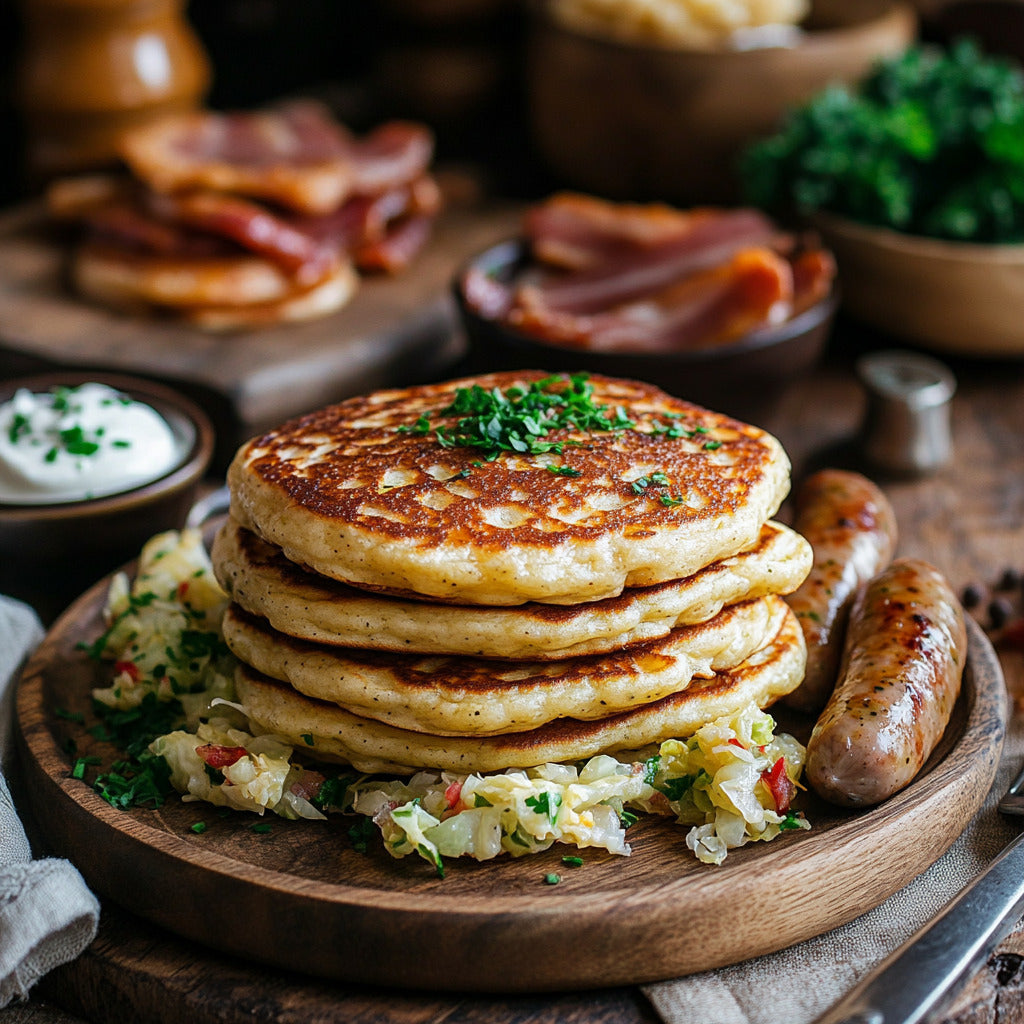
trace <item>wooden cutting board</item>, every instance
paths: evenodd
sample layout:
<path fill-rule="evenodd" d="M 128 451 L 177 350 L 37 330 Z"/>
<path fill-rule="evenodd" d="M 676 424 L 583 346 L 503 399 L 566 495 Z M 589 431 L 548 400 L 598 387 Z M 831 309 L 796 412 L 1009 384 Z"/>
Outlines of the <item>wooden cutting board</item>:
<path fill-rule="evenodd" d="M 230 955 L 335 981 L 409 988 L 495 992 L 582 989 L 651 981 L 725 965 L 787 946 L 851 920 L 902 887 L 943 853 L 981 804 L 992 782 L 1005 728 L 1006 700 L 1000 666 L 983 632 L 971 622 L 969 655 L 962 694 L 940 749 L 913 786 L 866 814 L 841 812 L 807 797 L 805 810 L 814 828 L 734 851 L 719 869 L 698 864 L 684 847 L 684 829 L 647 817 L 631 828 L 629 859 L 587 849 L 581 868 L 562 864 L 563 847 L 514 860 L 449 862 L 443 879 L 418 857 L 395 861 L 374 841 L 365 854 L 355 849 L 347 833 L 351 819 L 336 815 L 327 823 L 273 821 L 268 835 L 251 831 L 257 818 L 173 800 L 158 810 L 117 811 L 71 774 L 70 743 L 80 757 L 94 752 L 108 765 L 114 752 L 89 736 L 90 691 L 100 676 L 78 645 L 98 636 L 105 583 L 84 594 L 58 621 L 24 672 L 17 696 L 16 716 L 28 802 L 49 847 L 72 860 L 99 895 L 190 941 Z M 197 819 L 208 824 L 201 836 L 190 831 Z M 549 871 L 562 876 L 558 885 L 544 884 Z M 799 734 L 807 723 L 780 722 Z"/>
<path fill-rule="evenodd" d="M 393 276 L 365 277 L 353 300 L 336 314 L 310 322 L 223 335 L 210 334 L 164 320 L 148 319 L 115 313 L 75 297 L 65 280 L 69 240 L 47 224 L 41 205 L 28 205 L 0 216 L 0 373 L 7 375 L 54 365 L 141 374 L 174 384 L 198 397 L 213 415 L 225 451 L 231 452 L 242 440 L 289 417 L 363 391 L 442 375 L 461 353 L 453 306 L 446 293 L 455 270 L 469 255 L 516 231 L 521 207 L 510 204 L 485 207 L 452 199 L 436 222 L 431 240 L 409 268 Z"/>

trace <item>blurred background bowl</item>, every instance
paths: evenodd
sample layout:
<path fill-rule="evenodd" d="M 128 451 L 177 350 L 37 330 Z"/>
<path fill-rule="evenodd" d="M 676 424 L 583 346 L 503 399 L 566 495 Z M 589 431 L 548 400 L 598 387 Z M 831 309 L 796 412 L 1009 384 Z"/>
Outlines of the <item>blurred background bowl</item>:
<path fill-rule="evenodd" d="M 900 53 L 916 38 L 917 18 L 911 6 L 891 0 L 815 0 L 809 17 L 793 45 L 746 49 L 689 50 L 622 42 L 577 31 L 558 23 L 541 2 L 532 10 L 526 82 L 530 128 L 538 153 L 565 185 L 611 197 L 634 200 L 656 198 L 679 203 L 728 202 L 737 198 L 738 188 L 733 168 L 739 151 L 751 140 L 773 133 L 786 109 L 809 98 L 829 83 L 853 81 L 863 76 L 879 58 Z"/>
<path fill-rule="evenodd" d="M 136 556 L 147 539 L 164 530 L 181 528 L 197 496 L 214 451 L 214 431 L 206 414 L 194 402 L 172 389 L 140 378 L 102 373 L 54 372 L 0 382 L 0 403 L 9 400 L 20 387 L 42 394 L 57 386 L 73 387 L 88 382 L 103 383 L 153 408 L 169 423 L 180 455 L 174 468 L 156 480 L 117 494 L 79 501 L 36 505 L 0 503 L 0 590 L 33 603 L 45 617 L 51 617 L 95 580 Z"/>
<path fill-rule="evenodd" d="M 875 328 L 940 352 L 986 358 L 1024 358 L 1024 245 L 956 242 L 905 234 L 886 228 L 867 225 L 831 214 L 816 213 L 812 221 L 837 259 L 845 312 Z"/>
<path fill-rule="evenodd" d="M 468 342 L 467 372 L 474 373 L 496 370 L 533 369 L 571 372 L 584 371 L 650 382 L 681 398 L 742 419 L 757 420 L 764 417 L 784 389 L 795 382 L 817 362 L 824 350 L 840 299 L 836 288 L 824 299 L 785 323 L 757 330 L 736 341 L 707 348 L 652 353 L 636 352 L 595 352 L 552 344 L 518 331 L 502 322 L 482 315 L 468 304 L 461 281 L 471 267 L 501 282 L 512 281 L 528 262 L 529 249 L 525 240 L 510 239 L 490 247 L 469 261 L 454 278 L 453 293 Z"/>

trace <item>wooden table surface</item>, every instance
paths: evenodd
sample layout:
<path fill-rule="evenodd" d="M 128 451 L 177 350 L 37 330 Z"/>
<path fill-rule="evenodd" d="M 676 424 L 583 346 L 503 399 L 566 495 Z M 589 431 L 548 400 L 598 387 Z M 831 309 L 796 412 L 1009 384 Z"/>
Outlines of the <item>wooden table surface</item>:
<path fill-rule="evenodd" d="M 542 1024 L 549 1021 L 644 1022 L 658 1019 L 638 989 L 514 998 L 424 995 L 337 986 L 210 956 L 112 907 L 105 907 L 98 940 L 78 961 L 54 972 L 38 985 L 30 1002 L 4 1010 L 3 1020 L 12 1024 L 69 1024 L 77 1019 L 105 1022 L 133 1020 L 140 1005 L 146 1006 L 149 1022 L 195 1019 L 198 1006 L 204 1019 L 228 1022 L 369 1021 L 405 1024 L 432 1021 L 479 1021 Z M 894 479 L 870 470 L 887 491 L 897 511 L 901 532 L 899 554 L 926 557 L 942 570 L 958 590 L 970 582 L 993 582 L 1007 566 L 1024 570 L 1024 363 L 977 363 L 946 358 L 960 383 L 952 405 L 954 448 L 952 462 L 941 471 L 922 479 Z M 758 419 L 782 440 L 794 463 L 794 481 L 822 464 L 862 469 L 857 441 L 866 403 L 852 367 L 856 356 L 867 349 L 898 344 L 842 322 L 823 364 L 807 379 L 794 382 L 779 403 Z M 1024 929 L 1018 928 L 964 989 L 943 1020 L 945 1024 L 1024 1021 Z M 999 650 L 1015 708 L 1024 693 L 1024 658 L 1019 651 Z M 229 922 L 211 922 L 211 927 L 231 927 Z"/>

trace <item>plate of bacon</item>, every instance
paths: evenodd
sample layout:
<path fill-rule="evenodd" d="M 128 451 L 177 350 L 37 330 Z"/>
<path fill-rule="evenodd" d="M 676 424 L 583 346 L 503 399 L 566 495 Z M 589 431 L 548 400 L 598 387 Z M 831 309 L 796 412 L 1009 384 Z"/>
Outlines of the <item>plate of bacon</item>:
<path fill-rule="evenodd" d="M 208 331 L 235 330 L 323 316 L 345 306 L 356 292 L 361 274 L 395 273 L 405 268 L 424 245 L 441 204 L 440 190 L 429 172 L 434 143 L 427 127 L 409 122 L 387 122 L 358 139 L 315 101 L 301 100 L 260 111 L 227 113 L 205 111 L 171 114 L 124 134 L 119 149 L 128 173 L 57 180 L 47 192 L 48 211 L 57 221 L 78 223 L 82 231 L 71 258 L 70 279 L 79 295 L 116 309 L 169 315 Z"/>
<path fill-rule="evenodd" d="M 453 289 L 470 343 L 470 361 L 501 369 L 538 366 L 555 370 L 585 370 L 652 381 L 682 397 L 741 415 L 815 363 L 827 340 L 838 302 L 835 261 L 814 237 L 786 233 L 757 209 L 705 207 L 681 210 L 664 205 L 615 203 L 580 194 L 559 193 L 526 209 L 520 235 L 491 246 L 469 260 L 456 274 Z"/>

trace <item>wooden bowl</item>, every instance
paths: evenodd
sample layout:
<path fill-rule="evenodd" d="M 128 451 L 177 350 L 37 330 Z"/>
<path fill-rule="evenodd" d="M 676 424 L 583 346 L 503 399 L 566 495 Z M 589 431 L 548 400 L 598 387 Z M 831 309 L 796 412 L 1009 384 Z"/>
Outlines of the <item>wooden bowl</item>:
<path fill-rule="evenodd" d="M 526 241 L 512 238 L 490 247 L 464 265 L 453 280 L 453 294 L 468 341 L 467 370 L 473 373 L 513 369 L 535 369 L 571 372 L 583 371 L 650 382 L 679 397 L 742 419 L 758 420 L 778 398 L 784 388 L 804 374 L 818 361 L 825 347 L 839 301 L 838 289 L 809 309 L 780 325 L 759 329 L 734 342 L 709 348 L 652 353 L 640 352 L 594 352 L 552 344 L 480 314 L 466 300 L 461 281 L 472 266 L 501 281 L 511 281 L 526 265 L 529 253 Z"/>
<path fill-rule="evenodd" d="M 170 425 L 180 454 L 176 466 L 156 480 L 120 493 L 81 501 L 34 505 L 0 503 L 0 588 L 53 614 L 102 574 L 136 556 L 144 542 L 162 530 L 182 528 L 214 451 L 214 429 L 202 409 L 174 390 L 140 378 L 83 371 L 61 371 L 5 381 L 0 386 L 0 402 L 8 400 L 21 386 L 42 393 L 56 386 L 75 386 L 89 381 L 106 384 L 154 408 Z"/>
<path fill-rule="evenodd" d="M 752 49 L 687 50 L 627 43 L 584 34 L 557 23 L 542 4 L 535 8 L 531 24 L 526 82 L 531 130 L 538 153 L 565 185 L 614 198 L 631 199 L 655 198 L 679 203 L 732 202 L 738 197 L 738 183 L 733 169 L 740 150 L 756 138 L 774 133 L 786 109 L 805 101 L 829 83 L 860 79 L 878 59 L 898 54 L 915 39 L 917 22 L 913 9 L 895 0 L 817 0 L 806 26 L 794 46 Z"/>
<path fill-rule="evenodd" d="M 813 223 L 835 255 L 843 288 L 843 306 L 851 315 L 880 330 L 941 352 L 988 358 L 1024 358 L 1024 245 L 955 242 L 903 234 L 891 229 L 861 224 L 835 215 L 817 213 Z"/>

